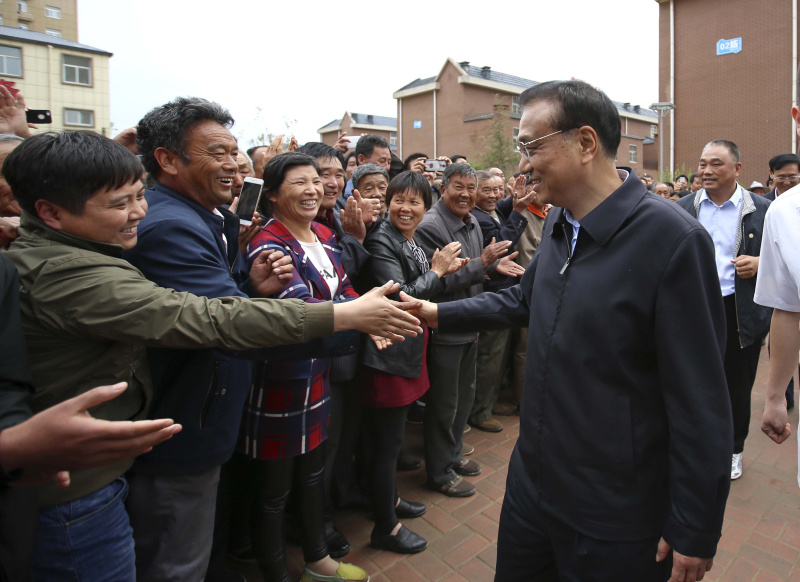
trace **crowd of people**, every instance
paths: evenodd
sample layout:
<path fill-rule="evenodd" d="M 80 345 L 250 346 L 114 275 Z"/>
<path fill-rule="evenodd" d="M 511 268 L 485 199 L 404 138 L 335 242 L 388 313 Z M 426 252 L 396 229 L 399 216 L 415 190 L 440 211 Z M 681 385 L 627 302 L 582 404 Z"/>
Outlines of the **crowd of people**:
<path fill-rule="evenodd" d="M 758 358 L 772 320 L 774 358 L 764 430 L 780 443 L 789 435 L 785 412 L 794 405 L 794 386 L 786 384 L 797 364 L 797 266 L 773 231 L 799 228 L 768 213 L 772 199 L 787 207 L 800 181 L 800 157 L 783 153 L 770 160 L 771 191 L 738 185 L 741 152 L 734 142 L 714 137 L 699 153 L 698 173 L 662 183 L 614 165 L 621 129 L 616 107 L 600 90 L 576 80 L 538 84 L 520 95 L 519 172 L 507 178 L 501 168 L 476 169 L 461 155 L 432 159 L 421 151 L 400 160 L 382 137 L 362 134 L 352 149 L 345 133 L 334 146 L 277 139 L 242 152 L 230 130 L 234 121 L 224 106 L 199 98 L 179 98 L 149 111 L 138 124 L 112 140 L 88 131 L 31 134 L 22 101 L 0 86 L 0 322 L 0 578 L 11 580 L 242 580 L 227 560 L 256 562 L 265 581 L 288 582 L 287 539 L 303 546 L 303 582 L 369 580 L 364 569 L 339 561 L 351 547 L 334 523 L 337 508 L 353 507 L 374 513 L 371 547 L 407 555 L 426 550 L 427 542 L 411 525 L 428 507 L 397 496 L 396 471 L 421 468 L 423 461 L 402 450 L 406 423 L 411 415 L 423 423 L 426 487 L 448 497 L 471 497 L 482 469 L 462 437 L 467 430 L 503 431 L 497 416 L 520 414 L 520 438 L 511 460 L 498 542 L 497 580 L 700 580 L 712 566 L 731 480 L 740 478 Z M 264 182 L 260 203 L 246 226 L 236 214 L 243 185 L 250 176 Z M 760 284 L 762 247 L 769 256 L 768 283 Z"/>

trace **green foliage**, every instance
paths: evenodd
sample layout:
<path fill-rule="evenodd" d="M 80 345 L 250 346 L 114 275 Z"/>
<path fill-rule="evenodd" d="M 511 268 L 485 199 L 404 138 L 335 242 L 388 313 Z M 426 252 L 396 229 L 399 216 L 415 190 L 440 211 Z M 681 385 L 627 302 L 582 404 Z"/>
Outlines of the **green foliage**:
<path fill-rule="evenodd" d="M 686 163 L 681 163 L 681 165 L 676 167 L 672 172 L 667 169 L 661 171 L 659 181 L 664 182 L 673 182 L 680 175 L 684 175 L 688 178 L 697 170 L 687 169 Z"/>
<path fill-rule="evenodd" d="M 512 122 L 509 115 L 509 106 L 503 103 L 500 96 L 496 94 L 492 121 L 489 133 L 479 138 L 481 152 L 476 158 L 475 167 L 479 169 L 494 167 L 500 168 L 506 176 L 512 176 L 518 166 L 520 157 L 515 148 L 515 144 L 511 134 Z"/>

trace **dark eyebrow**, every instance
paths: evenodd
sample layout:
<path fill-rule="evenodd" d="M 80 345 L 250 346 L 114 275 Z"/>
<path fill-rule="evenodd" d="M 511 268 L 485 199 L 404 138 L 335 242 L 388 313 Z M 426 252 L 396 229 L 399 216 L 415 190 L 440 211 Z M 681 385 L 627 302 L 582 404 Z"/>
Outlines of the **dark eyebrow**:
<path fill-rule="evenodd" d="M 109 202 L 110 205 L 113 205 L 125 200 L 131 195 L 129 194 L 125 194 L 112 198 Z"/>

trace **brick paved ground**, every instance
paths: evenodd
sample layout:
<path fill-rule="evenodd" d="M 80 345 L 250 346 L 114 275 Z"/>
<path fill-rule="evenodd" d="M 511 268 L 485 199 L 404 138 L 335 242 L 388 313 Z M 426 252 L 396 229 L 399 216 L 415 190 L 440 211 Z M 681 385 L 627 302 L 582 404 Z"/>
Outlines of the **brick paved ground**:
<path fill-rule="evenodd" d="M 336 523 L 349 540 L 353 549 L 344 559 L 367 569 L 373 582 L 406 582 L 429 581 L 454 582 L 491 582 L 494 578 L 498 521 L 503 497 L 508 462 L 519 432 L 519 416 L 499 417 L 505 428 L 500 434 L 485 433 L 472 429 L 464 440 L 476 448 L 472 457 L 482 465 L 484 474 L 471 480 L 477 485 L 477 493 L 473 497 L 457 499 L 429 491 L 424 485 L 424 469 L 398 474 L 398 491 L 403 498 L 427 504 L 429 509 L 423 517 L 403 523 L 429 541 L 429 549 L 417 555 L 404 556 L 369 548 L 369 536 L 373 525 L 368 513 L 344 510 L 337 515 Z M 800 490 L 797 483 L 797 442 L 794 436 L 781 446 L 775 445 L 759 430 L 768 364 L 765 348 L 762 354 L 758 377 L 753 392 L 753 411 L 750 434 L 744 449 L 744 475 L 733 483 L 727 507 L 723 533 L 714 567 L 707 579 L 716 582 L 768 582 L 784 580 L 800 582 Z M 421 426 L 407 425 L 405 449 L 422 457 Z M 303 560 L 298 547 L 289 549 L 292 573 L 299 578 Z M 261 581 L 256 569 L 243 570 L 250 582 Z M 796 409 L 789 414 L 793 432 L 798 425 L 798 414 Z"/>

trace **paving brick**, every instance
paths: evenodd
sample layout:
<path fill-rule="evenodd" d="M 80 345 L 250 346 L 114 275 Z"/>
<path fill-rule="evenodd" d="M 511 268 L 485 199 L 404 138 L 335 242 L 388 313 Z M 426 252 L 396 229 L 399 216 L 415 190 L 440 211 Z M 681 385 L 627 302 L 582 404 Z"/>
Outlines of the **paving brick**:
<path fill-rule="evenodd" d="M 782 559 L 793 565 L 798 555 L 797 549 L 791 546 L 779 542 L 754 532 L 752 533 L 747 542 L 748 544 L 761 549 L 772 555 Z"/>
<path fill-rule="evenodd" d="M 458 526 L 459 522 L 451 516 L 451 514 L 439 506 L 430 508 L 422 518 L 423 519 L 442 532 L 447 532 Z"/>
<path fill-rule="evenodd" d="M 738 552 L 743 543 L 748 539 L 751 534 L 751 529 L 742 526 L 737 523 L 730 523 L 725 529 L 718 544 L 721 547 L 734 554 Z"/>
<path fill-rule="evenodd" d="M 448 532 L 429 546 L 427 551 L 431 551 L 438 556 L 443 558 L 447 554 L 460 545 L 465 542 L 475 534 L 467 527 L 462 525 Z"/>
<path fill-rule="evenodd" d="M 502 509 L 501 504 L 493 504 L 485 509 L 482 514 L 491 519 L 499 523 L 500 519 L 501 509 Z"/>
<path fill-rule="evenodd" d="M 393 582 L 426 582 L 426 577 L 416 570 L 406 561 L 400 561 L 395 564 L 384 572 L 386 577 Z"/>
<path fill-rule="evenodd" d="M 494 582 L 495 570 L 491 568 L 482 562 L 477 560 L 472 560 L 459 569 L 459 573 L 471 582 Z"/>
<path fill-rule="evenodd" d="M 444 561 L 453 568 L 456 568 L 475 558 L 477 554 L 485 549 L 490 543 L 480 535 L 474 535 L 468 540 L 443 557 Z"/>
<path fill-rule="evenodd" d="M 776 556 L 758 548 L 744 543 L 739 552 L 739 556 L 775 574 L 785 577 L 789 574 L 793 564 Z"/>
<path fill-rule="evenodd" d="M 761 570 L 755 578 L 755 582 L 784 582 L 785 578 L 779 577 L 765 570 Z"/>
<path fill-rule="evenodd" d="M 720 578 L 719 577 L 720 582 L 752 582 L 754 579 L 759 569 L 757 566 L 741 558 L 736 558 L 726 570 L 724 575 Z"/>
<path fill-rule="evenodd" d="M 498 531 L 498 523 L 482 514 L 471 517 L 466 523 L 466 525 L 488 540 L 493 541 L 497 541 Z"/>
<path fill-rule="evenodd" d="M 454 572 L 455 573 L 452 573 L 442 580 L 442 582 L 469 582 L 464 577 L 459 574 Z"/>
<path fill-rule="evenodd" d="M 480 493 L 478 493 L 470 499 L 468 503 L 453 511 L 452 516 L 460 522 L 464 522 L 469 518 L 479 513 L 491 505 L 495 504 L 493 501 Z"/>
<path fill-rule="evenodd" d="M 409 563 L 429 580 L 436 581 L 448 575 L 452 570 L 447 564 L 434 554 L 428 551 L 422 552 L 408 557 Z"/>
<path fill-rule="evenodd" d="M 788 522 L 783 515 L 771 512 L 769 514 L 762 516 L 761 520 L 753 530 L 767 537 L 777 539 L 783 531 Z"/>
<path fill-rule="evenodd" d="M 490 568 L 494 569 L 496 568 L 497 554 L 497 547 L 496 543 L 492 543 L 484 550 L 478 554 L 478 558 L 488 565 Z"/>

